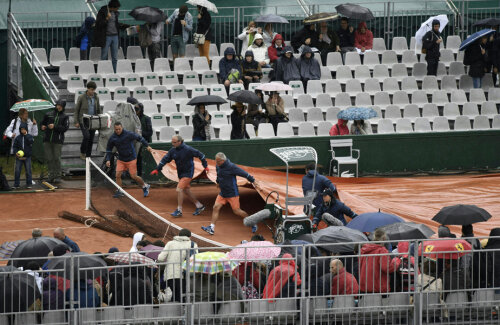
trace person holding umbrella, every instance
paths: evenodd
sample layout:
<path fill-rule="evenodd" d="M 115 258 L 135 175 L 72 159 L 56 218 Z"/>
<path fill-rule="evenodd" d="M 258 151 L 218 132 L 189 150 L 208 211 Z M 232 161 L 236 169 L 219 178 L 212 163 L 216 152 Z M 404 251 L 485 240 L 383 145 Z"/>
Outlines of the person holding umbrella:
<path fill-rule="evenodd" d="M 284 100 L 280 97 L 278 92 L 271 92 L 270 96 L 265 104 L 265 108 L 271 124 L 272 124 L 275 132 L 277 131 L 277 127 L 279 123 L 285 122 L 287 121 L 284 106 Z"/>
<path fill-rule="evenodd" d="M 354 44 L 354 27 L 350 26 L 349 25 L 349 21 L 347 17 L 342 17 L 340 23 L 340 29 L 337 30 L 337 34 L 339 39 L 340 52 L 344 53 L 356 50 L 355 49 Z"/>
<path fill-rule="evenodd" d="M 463 61 L 464 65 L 469 65 L 468 75 L 472 77 L 473 83 L 473 88 L 481 88 L 482 83 L 482 79 L 485 75 L 487 62 L 487 55 L 486 48 L 488 41 L 488 36 L 484 36 L 479 39 L 470 45 L 465 49 L 464 57 Z"/>
<path fill-rule="evenodd" d="M 199 55 L 207 57 L 207 62 L 210 63 L 209 53 L 210 45 L 212 40 L 211 23 L 211 16 L 206 7 L 198 5 L 197 7 L 198 13 L 197 17 L 198 19 L 196 33 L 205 35 L 205 42 L 198 45 Z"/>
<path fill-rule="evenodd" d="M 440 32 L 440 21 L 436 19 L 432 21 L 432 29 L 425 34 L 422 39 L 422 52 L 426 54 L 425 59 L 427 63 L 427 75 L 437 75 L 437 70 L 439 61 L 440 53 L 440 45 L 443 41 Z"/>
<path fill-rule="evenodd" d="M 238 139 L 248 139 L 249 137 L 246 131 L 246 106 L 239 102 L 236 102 L 232 107 L 233 111 L 231 115 L 231 122 L 232 126 L 231 135 L 231 140 Z"/>
<path fill-rule="evenodd" d="M 363 135 L 372 134 L 372 129 L 370 123 L 365 123 L 365 121 L 363 120 L 354 120 L 354 121 L 350 128 L 350 134 L 357 135 Z"/>
<path fill-rule="evenodd" d="M 192 116 L 193 132 L 193 138 L 192 136 L 193 141 L 210 141 L 210 132 L 211 116 L 207 110 L 204 104 L 197 104 L 194 109 L 195 114 Z"/>
<path fill-rule="evenodd" d="M 305 45 L 310 47 L 314 47 L 319 49 L 320 45 L 318 32 L 316 30 L 316 24 L 305 24 L 302 30 L 297 31 L 293 37 L 292 36 L 291 44 L 295 52 L 300 52 L 300 48 Z"/>

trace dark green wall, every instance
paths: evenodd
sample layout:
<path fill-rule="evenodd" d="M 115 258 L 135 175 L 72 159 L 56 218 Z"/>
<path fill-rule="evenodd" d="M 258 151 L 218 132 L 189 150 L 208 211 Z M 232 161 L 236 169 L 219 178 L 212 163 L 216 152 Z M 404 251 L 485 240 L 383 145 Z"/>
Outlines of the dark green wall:
<path fill-rule="evenodd" d="M 354 149 L 360 149 L 359 171 L 361 175 L 380 173 L 425 172 L 452 170 L 474 170 L 487 168 L 491 169 L 500 167 L 500 131 L 493 130 L 489 131 L 451 132 L 443 133 L 380 135 L 360 136 L 354 137 Z M 272 167 L 283 166 L 282 162 L 269 152 L 269 148 L 285 146 L 313 146 L 317 151 L 320 164 L 326 167 L 330 161 L 329 142 L 332 137 L 316 137 L 314 138 L 297 138 L 289 139 L 279 138 L 268 140 L 242 140 L 202 142 L 192 142 L 193 146 L 201 151 L 209 158 L 214 159 L 215 154 L 220 151 L 224 152 L 232 162 L 254 167 Z M 144 154 L 146 176 L 156 166 L 151 155 Z M 170 143 L 152 144 L 154 149 L 169 150 Z"/>
<path fill-rule="evenodd" d="M 8 77 L 7 54 L 7 30 L 0 30 L 0 130 L 2 135 L 6 127 L 9 120 L 9 114 L 8 91 L 8 82 L 7 84 Z"/>

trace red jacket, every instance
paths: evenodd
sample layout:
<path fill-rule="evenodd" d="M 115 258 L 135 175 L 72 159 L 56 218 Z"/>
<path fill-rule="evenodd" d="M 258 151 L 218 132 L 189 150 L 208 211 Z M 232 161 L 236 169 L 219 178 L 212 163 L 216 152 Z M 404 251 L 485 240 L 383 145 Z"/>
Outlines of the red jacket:
<path fill-rule="evenodd" d="M 367 28 L 366 22 L 360 22 L 358 26 L 358 28 L 355 32 L 355 42 L 354 47 L 359 48 L 365 47 L 365 49 L 372 49 L 373 47 L 373 33 L 369 30 Z M 363 26 L 364 27 L 366 31 L 363 35 L 362 33 L 361 35 L 360 30 Z"/>
<path fill-rule="evenodd" d="M 283 38 L 280 34 L 277 34 L 272 41 L 271 46 L 268 47 L 268 56 L 269 58 L 271 63 L 275 62 L 279 57 L 278 49 L 277 49 L 275 45 L 275 41 L 278 39 L 281 39 L 282 41 L 282 45 L 280 49 L 280 52 L 283 52 L 285 46 Z"/>
<path fill-rule="evenodd" d="M 359 288 L 358 283 L 355 277 L 350 273 L 345 271 L 345 268 L 342 268 L 332 280 L 332 284 L 331 293 L 333 295 L 353 295 L 359 293 Z"/>
<path fill-rule="evenodd" d="M 296 272 L 296 268 L 294 260 L 281 260 L 279 266 L 275 267 L 270 273 L 265 287 L 264 288 L 263 298 L 274 298 L 280 295 L 282 289 L 287 283 L 290 279 L 290 277 L 294 277 L 291 279 L 299 286 L 301 283 L 300 275 Z M 292 255 L 287 253 L 283 255 L 283 259 L 293 259 Z"/>
<path fill-rule="evenodd" d="M 329 132 L 330 136 L 343 135 L 348 135 L 349 133 L 349 128 L 343 123 L 348 122 L 339 118 L 337 124 L 333 125 Z"/>
<path fill-rule="evenodd" d="M 377 244 L 364 244 L 361 249 L 361 255 L 359 259 L 359 286 L 361 292 L 374 293 L 380 292 L 385 293 L 390 291 L 389 274 L 394 272 L 399 267 L 400 259 L 396 258 L 390 259 L 388 251 L 385 247 Z M 369 256 L 375 254 L 382 254 L 378 256 Z"/>

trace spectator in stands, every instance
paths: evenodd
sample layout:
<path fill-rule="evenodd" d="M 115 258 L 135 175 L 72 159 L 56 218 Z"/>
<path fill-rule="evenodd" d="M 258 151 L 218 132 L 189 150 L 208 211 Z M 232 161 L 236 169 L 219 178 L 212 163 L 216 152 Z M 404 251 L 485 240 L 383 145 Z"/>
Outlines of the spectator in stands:
<path fill-rule="evenodd" d="M 193 19 L 191 15 L 188 11 L 187 5 L 183 4 L 177 9 L 175 9 L 171 16 L 164 22 L 167 24 L 173 24 L 171 42 L 172 53 L 174 60 L 178 57 L 184 57 L 185 55 L 186 45 L 193 27 Z"/>
<path fill-rule="evenodd" d="M 177 188 L 177 199 L 178 205 L 176 210 L 171 215 L 176 218 L 182 216 L 182 207 L 185 194 L 196 207 L 194 214 L 192 215 L 198 215 L 205 210 L 205 206 L 199 201 L 195 197 L 190 190 L 190 185 L 194 172 L 194 158 L 198 158 L 201 162 L 206 172 L 208 172 L 208 166 L 204 154 L 190 146 L 186 145 L 183 138 L 179 135 L 176 135 L 171 138 L 172 147 L 162 159 L 156 168 L 156 169 L 151 172 L 151 175 L 156 175 L 161 171 L 164 166 L 174 160 L 176 164 L 177 174 L 179 180 Z"/>
<path fill-rule="evenodd" d="M 351 273 L 347 272 L 341 260 L 337 259 L 332 259 L 330 263 L 330 271 L 333 276 L 331 290 L 331 295 L 354 295 L 359 293 L 359 288 L 358 283 L 355 277 Z"/>
<path fill-rule="evenodd" d="M 485 36 L 467 47 L 465 51 L 463 61 L 464 65 L 469 65 L 468 75 L 472 77 L 473 83 L 473 88 L 481 88 L 482 84 L 482 79 L 485 74 L 487 62 L 486 61 L 487 56 L 486 49 L 486 45 L 489 39 Z"/>
<path fill-rule="evenodd" d="M 92 42 L 93 31 L 92 29 L 95 23 L 95 18 L 91 16 L 85 18 L 85 20 L 80 29 L 79 33 L 76 38 L 76 46 L 80 48 L 80 60 L 82 61 L 88 59 L 88 51 Z"/>
<path fill-rule="evenodd" d="M 10 154 L 14 154 L 13 147 L 15 138 L 20 134 L 20 126 L 22 122 L 27 123 L 27 128 L 28 133 L 34 137 L 38 135 L 37 123 L 34 117 L 32 121 L 29 117 L 29 114 L 26 108 L 21 108 L 18 113 L 18 117 L 14 118 L 9 125 L 5 131 L 5 137 L 11 138 L 12 142 L 11 147 Z"/>
<path fill-rule="evenodd" d="M 312 47 L 319 49 L 320 45 L 319 40 L 319 34 L 316 30 L 316 24 L 311 24 L 309 25 L 304 25 L 303 29 L 296 32 L 291 41 L 291 45 L 295 52 L 301 53 L 303 46 L 307 46 Z"/>
<path fill-rule="evenodd" d="M 419 274 L 417 278 L 417 283 L 422 286 L 422 291 L 427 292 L 442 292 L 442 281 L 437 272 L 437 264 L 435 260 L 424 257 L 423 263 L 421 265 Z"/>
<path fill-rule="evenodd" d="M 321 195 L 325 189 L 330 189 L 334 193 L 337 191 L 335 185 L 326 177 L 320 174 L 316 169 L 316 165 L 313 161 L 312 163 L 307 164 L 305 170 L 306 174 L 302 177 L 302 185 L 303 195 L 306 196 L 309 192 L 313 191 L 316 193 L 315 197 L 313 201 L 314 206 L 318 209 L 323 203 L 323 199 Z M 315 179 L 314 190 L 312 187 L 314 178 Z"/>
<path fill-rule="evenodd" d="M 487 57 L 491 62 L 492 68 L 492 72 L 493 84 L 496 86 L 499 80 L 500 66 L 500 33 L 498 30 L 499 26 L 495 26 L 491 28 L 496 30 L 496 32 L 490 36 L 489 43 L 488 53 Z"/>
<path fill-rule="evenodd" d="M 133 132 L 125 130 L 120 122 L 114 122 L 114 132 L 110 137 L 107 144 L 106 149 L 105 161 L 108 168 L 111 166 L 110 160 L 115 147 L 118 153 L 118 158 L 116 164 L 116 182 L 121 188 L 122 184 L 122 173 L 128 171 L 131 178 L 139 184 L 142 188 L 144 197 L 148 197 L 149 193 L 150 185 L 145 183 L 141 177 L 137 175 L 137 156 L 134 145 L 135 141 L 141 142 L 150 153 L 152 150 L 147 141 L 141 136 Z M 123 197 L 125 194 L 118 188 L 112 197 L 117 198 Z"/>
<path fill-rule="evenodd" d="M 257 33 L 254 37 L 254 40 L 251 46 L 248 47 L 248 50 L 250 50 L 253 52 L 255 60 L 257 61 L 260 67 L 264 68 L 268 68 L 271 66 L 269 65 L 270 59 L 268 58 L 267 47 L 264 43 L 263 39 L 262 34 Z"/>
<path fill-rule="evenodd" d="M 194 110 L 195 114 L 192 116 L 193 130 L 193 134 L 192 141 L 210 141 L 210 131 L 211 119 L 212 117 L 206 109 L 205 105 L 201 104 L 200 105 L 196 105 Z"/>
<path fill-rule="evenodd" d="M 265 299 L 282 298 L 295 297 L 297 289 L 300 287 L 302 281 L 300 275 L 297 270 L 294 257 L 290 254 L 287 253 L 282 256 L 282 260 L 280 260 L 279 265 L 274 268 L 270 273 L 268 279 L 264 288 L 263 297 Z"/>
<path fill-rule="evenodd" d="M 235 57 L 236 53 L 233 47 L 228 47 L 224 52 L 224 56 L 219 62 L 219 73 L 220 79 L 226 88 L 226 91 L 229 92 L 229 88 L 230 84 L 234 83 L 238 83 L 243 84 L 241 66 L 238 59 Z"/>
<path fill-rule="evenodd" d="M 233 275 L 239 283 L 243 288 L 243 294 L 245 295 L 244 299 L 259 299 L 264 287 L 265 283 L 265 274 L 261 273 L 256 263 L 252 262 L 241 262 L 232 272 Z"/>
<path fill-rule="evenodd" d="M 101 47 L 101 60 L 108 60 L 108 50 L 111 49 L 112 65 L 115 73 L 116 73 L 117 59 L 119 44 L 119 33 L 120 29 L 125 29 L 129 27 L 129 25 L 120 23 L 118 20 L 119 16 L 119 9 L 121 6 L 119 0 L 110 0 L 108 4 L 101 7 L 96 17 L 96 26 L 94 36 L 94 46 Z"/>
<path fill-rule="evenodd" d="M 337 35 L 333 30 L 328 28 L 327 22 L 320 22 L 319 43 L 319 48 L 323 65 L 326 65 L 327 55 L 331 52 L 340 52 L 340 46 L 339 39 Z"/>
<path fill-rule="evenodd" d="M 262 69 L 261 64 L 254 59 L 254 55 L 253 48 L 251 51 L 250 49 L 245 53 L 245 57 L 241 65 L 243 80 L 245 88 L 247 90 L 250 83 L 259 83 L 262 76 Z"/>
<path fill-rule="evenodd" d="M 264 123 L 267 121 L 266 116 L 264 112 L 265 109 L 264 96 L 263 92 L 259 90 L 254 91 L 258 97 L 260 97 L 262 102 L 259 104 L 249 104 L 246 116 L 246 124 L 251 124 L 254 126 L 255 130 L 257 130 L 260 123 Z"/>
<path fill-rule="evenodd" d="M 144 107 L 142 103 L 138 103 L 134 105 L 136 113 L 141 123 L 141 134 L 144 139 L 149 143 L 153 142 L 152 141 L 153 130 L 152 125 L 151 118 L 144 114 Z M 137 156 L 137 175 L 142 177 L 142 152 L 144 148 L 141 143 L 141 147 L 138 149 Z"/>
<path fill-rule="evenodd" d="M 43 290 L 42 294 L 43 298 L 43 310 L 52 310 L 63 309 L 65 304 L 64 297 L 64 293 L 60 290 L 58 290 L 58 283 L 56 278 L 52 277 L 46 277 L 43 281 Z"/>
<path fill-rule="evenodd" d="M 69 116 L 65 114 L 66 101 L 59 99 L 55 104 L 55 109 L 46 113 L 43 118 L 41 125 L 41 130 L 45 132 L 43 140 L 44 146 L 44 152 L 48 167 L 49 175 L 48 183 L 60 183 L 62 174 L 61 165 L 61 152 L 65 137 L 65 133 L 69 128 Z"/>
<path fill-rule="evenodd" d="M 76 103 L 74 115 L 75 127 L 80 128 L 83 136 L 82 142 L 80 148 L 80 158 L 84 159 L 91 156 L 94 137 L 96 131 L 87 129 L 83 124 L 83 114 L 92 115 L 97 115 L 102 114 L 102 110 L 100 104 L 99 98 L 96 92 L 97 84 L 93 81 L 88 81 L 87 84 L 87 91 L 79 96 Z"/>
<path fill-rule="evenodd" d="M 229 161 L 224 153 L 220 152 L 215 155 L 217 177 L 216 182 L 220 190 L 214 204 L 213 209 L 211 224 L 205 227 L 203 225 L 201 228 L 212 236 L 214 233 L 215 224 L 219 216 L 220 209 L 226 204 L 230 204 L 234 214 L 242 218 L 248 217 L 248 214 L 240 208 L 239 195 L 237 186 L 235 186 L 236 182 L 236 176 L 245 177 L 249 182 L 254 184 L 254 187 L 259 187 L 253 176 L 248 173 L 236 165 Z M 251 231 L 255 233 L 257 226 L 254 226 Z"/>
<path fill-rule="evenodd" d="M 266 48 L 267 48 L 272 45 L 271 44 L 274 39 L 278 33 L 274 32 L 271 23 L 266 23 L 262 32 L 262 34 Z"/>
<path fill-rule="evenodd" d="M 174 236 L 173 240 L 169 241 L 165 246 L 163 250 L 158 257 L 158 261 L 166 263 L 164 273 L 164 279 L 172 291 L 172 300 L 178 302 L 182 302 L 182 295 L 185 290 L 185 283 L 183 279 L 182 263 L 180 262 L 187 260 L 193 254 L 197 254 L 197 244 L 190 239 L 192 233 L 187 229 L 181 229 L 178 236 Z"/>
<path fill-rule="evenodd" d="M 425 59 L 427 63 L 427 75 L 437 75 L 437 70 L 439 61 L 440 53 L 440 45 L 443 41 L 439 30 L 440 28 L 440 24 L 439 20 L 433 20 L 432 25 L 432 29 L 425 34 L 422 39 L 422 53 L 426 53 Z"/>
<path fill-rule="evenodd" d="M 164 24 L 162 20 L 161 22 L 155 23 L 149 23 L 145 25 L 148 29 L 149 33 L 151 36 L 151 44 L 147 46 L 148 55 L 150 62 L 151 68 L 154 69 L 154 62 L 156 58 L 162 58 L 161 43 L 161 34 L 164 28 Z"/>
<path fill-rule="evenodd" d="M 147 271 L 149 268 L 142 266 L 133 267 L 125 268 L 123 274 L 123 282 L 122 286 L 123 298 L 123 305 L 127 306 L 131 306 L 141 304 L 152 304 L 153 292 L 153 288 L 150 276 Z"/>
<path fill-rule="evenodd" d="M 309 80 L 320 80 L 321 76 L 321 70 L 320 63 L 314 58 L 314 54 L 312 50 L 309 46 L 304 46 L 302 52 L 301 56 L 299 60 L 299 69 L 302 83 L 306 92 L 307 90 L 307 84 Z"/>
<path fill-rule="evenodd" d="M 137 244 L 141 241 L 145 239 L 145 237 L 144 233 L 140 232 L 138 232 L 134 234 L 133 239 L 133 244 L 129 252 L 136 252 L 138 251 Z"/>
<path fill-rule="evenodd" d="M 73 298 L 75 302 L 74 308 L 84 308 L 101 307 L 101 300 L 98 294 L 96 289 L 94 287 L 92 280 L 81 280 L 75 285 L 74 294 Z M 73 299 L 70 298 L 71 290 L 66 290 L 66 300 L 69 301 Z"/>
<path fill-rule="evenodd" d="M 278 92 L 272 92 L 265 104 L 266 111 L 270 122 L 273 126 L 275 134 L 277 130 L 278 123 L 287 122 L 287 117 L 285 111 L 284 102 L 283 98 L 280 97 Z"/>
<path fill-rule="evenodd" d="M 444 293 L 443 294 L 443 299 L 444 301 L 449 293 L 445 291 L 454 290 L 463 291 L 471 288 L 471 284 L 470 277 L 468 273 L 460 264 L 459 260 L 444 259 L 444 268 L 443 272 L 441 276 Z M 467 295 L 470 296 L 472 292 L 467 292 Z"/>
<path fill-rule="evenodd" d="M 190 281 L 190 291 L 193 295 L 193 302 L 205 302 L 214 301 L 217 288 L 217 285 L 215 281 L 216 278 L 215 275 L 212 275 L 200 273 L 192 273 Z"/>
<path fill-rule="evenodd" d="M 246 107 L 242 103 L 236 102 L 232 107 L 233 111 L 231 114 L 231 123 L 232 127 L 231 134 L 231 140 L 238 139 L 248 139 L 249 137 L 246 131 Z"/>
<path fill-rule="evenodd" d="M 300 80 L 299 60 L 294 57 L 292 48 L 290 46 L 286 46 L 284 50 L 284 54 L 278 59 L 275 65 L 275 77 L 276 81 L 281 81 L 286 84 L 293 80 Z"/>
<path fill-rule="evenodd" d="M 484 249 L 487 250 L 493 250 L 486 253 L 486 261 L 481 261 L 484 268 L 485 264 L 488 269 L 488 281 L 489 287 L 493 287 L 497 288 L 500 287 L 500 228 L 493 228 L 490 232 L 488 241 Z M 500 293 L 500 289 L 496 289 L 496 294 Z"/>
<path fill-rule="evenodd" d="M 31 164 L 32 148 L 34 141 L 33 135 L 28 134 L 28 124 L 25 122 L 21 122 L 19 128 L 20 134 L 16 136 L 13 142 L 13 150 L 16 156 L 15 165 L 15 176 L 13 189 L 20 188 L 20 178 L 23 165 L 25 169 L 26 179 L 26 188 L 31 190 L 32 186 L 32 169 Z"/>
<path fill-rule="evenodd" d="M 359 283 L 360 291 L 366 293 L 386 293 L 391 291 L 389 280 L 389 274 L 395 272 L 401 261 L 398 257 L 391 258 L 386 247 L 382 246 L 382 244 L 369 243 L 363 245 L 361 248 L 361 255 L 359 259 Z M 375 230 L 373 241 L 387 241 L 387 234 L 380 228 Z"/>
<path fill-rule="evenodd" d="M 344 135 L 348 135 L 349 133 L 349 129 L 347 126 L 348 121 L 347 120 L 339 119 L 338 120 L 337 124 L 333 125 L 329 132 L 330 136 Z"/>
<path fill-rule="evenodd" d="M 438 237 L 441 238 L 456 238 L 456 235 L 452 233 L 448 227 L 444 225 L 440 225 L 438 228 Z"/>
<path fill-rule="evenodd" d="M 354 212 L 347 206 L 335 197 L 334 190 L 333 192 L 330 187 L 322 191 L 320 195 L 322 198 L 322 204 L 318 205 L 313 219 L 313 229 L 317 229 L 319 223 L 322 219 L 323 214 L 327 213 L 341 221 L 344 226 L 347 225 L 344 215 L 346 215 L 351 218 L 354 218 L 358 215 Z"/>
<path fill-rule="evenodd" d="M 353 26 L 349 26 L 349 22 L 347 17 L 342 17 L 341 20 L 340 25 L 340 29 L 337 30 L 337 35 L 339 38 L 339 44 L 341 52 L 344 53 L 356 50 L 354 45 L 355 41 L 354 27 Z"/>
<path fill-rule="evenodd" d="M 278 59 L 279 58 L 284 54 L 284 50 L 285 48 L 283 38 L 280 34 L 276 34 L 276 35 L 273 39 L 271 44 L 268 48 L 268 55 L 271 65 L 273 65 L 274 66 Z"/>
<path fill-rule="evenodd" d="M 76 252 L 80 252 L 80 249 L 78 245 L 68 237 L 65 235 L 64 230 L 64 229 L 59 227 L 55 229 L 53 234 L 54 238 L 61 240 L 63 242 L 70 248 L 71 252 L 75 253 Z"/>
<path fill-rule="evenodd" d="M 199 55 L 207 57 L 207 61 L 210 65 L 210 60 L 209 55 L 210 45 L 212 41 L 211 22 L 211 16 L 206 7 L 198 6 L 197 7 L 198 13 L 197 17 L 198 19 L 196 33 L 205 35 L 205 41 L 203 45 L 198 45 Z"/>
<path fill-rule="evenodd" d="M 42 237 L 43 234 L 41 229 L 39 228 L 34 228 L 32 231 L 32 238 L 37 238 Z"/>
<path fill-rule="evenodd" d="M 241 51 L 240 53 L 241 57 L 244 57 L 247 50 L 254 43 L 254 39 L 257 33 L 262 34 L 262 29 L 256 27 L 256 23 L 253 21 L 248 22 L 248 26 L 243 29 L 242 33 L 238 35 L 238 37 L 242 42 L 241 47 Z"/>
<path fill-rule="evenodd" d="M 216 284 L 217 284 L 215 297 L 217 301 L 222 302 L 226 302 L 230 301 L 239 300 L 240 301 L 239 308 L 235 313 L 243 313 L 245 304 L 240 300 L 243 300 L 243 293 L 242 288 L 240 284 L 236 278 L 230 273 L 223 272 L 216 275 Z M 218 313 L 222 305 L 223 304 L 216 304 L 216 310 Z"/>
<path fill-rule="evenodd" d="M 350 134 L 357 135 L 363 135 L 372 134 L 372 131 L 371 126 L 369 122 L 367 123 L 363 120 L 355 120 L 351 126 L 350 129 Z"/>
<path fill-rule="evenodd" d="M 366 22 L 363 21 L 359 23 L 358 28 L 355 32 L 355 45 L 356 49 L 359 54 L 363 54 L 372 50 L 373 46 L 373 33 L 369 30 L 368 30 Z"/>

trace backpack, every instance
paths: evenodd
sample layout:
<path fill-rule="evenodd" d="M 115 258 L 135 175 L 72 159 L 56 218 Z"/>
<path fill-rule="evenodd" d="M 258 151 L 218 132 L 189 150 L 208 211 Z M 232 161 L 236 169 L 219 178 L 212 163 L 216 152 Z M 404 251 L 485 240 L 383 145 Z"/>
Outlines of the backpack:
<path fill-rule="evenodd" d="M 152 43 L 152 38 L 148 28 L 147 25 L 142 25 L 139 29 L 138 33 L 139 41 L 139 45 L 142 47 L 147 47 L 151 45 Z"/>
<path fill-rule="evenodd" d="M 10 191 L 11 189 L 7 180 L 6 176 L 3 174 L 2 167 L 0 167 L 0 191 Z"/>
<path fill-rule="evenodd" d="M 4 143 L 5 141 L 6 146 L 8 149 L 8 153 L 10 153 L 10 148 L 11 150 L 13 140 L 12 138 L 7 136 L 6 133 L 7 128 L 4 132 L 3 139 Z M 13 128 L 13 132 L 16 130 L 17 122 L 18 117 L 15 117 L 14 120 Z"/>

